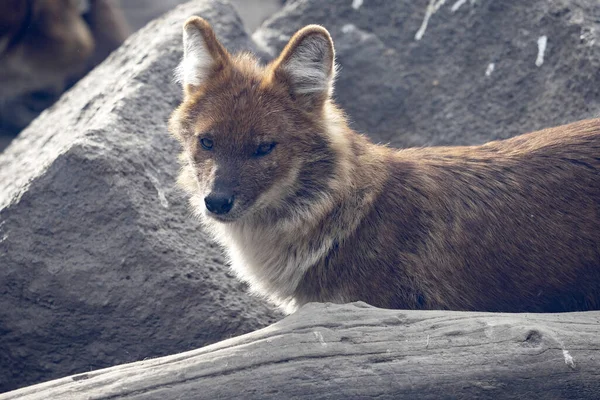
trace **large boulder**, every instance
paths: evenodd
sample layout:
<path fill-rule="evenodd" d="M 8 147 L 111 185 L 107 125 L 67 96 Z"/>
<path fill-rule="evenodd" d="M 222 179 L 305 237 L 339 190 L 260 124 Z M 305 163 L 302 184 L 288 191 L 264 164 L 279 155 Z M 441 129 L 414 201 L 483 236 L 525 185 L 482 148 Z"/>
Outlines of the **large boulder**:
<path fill-rule="evenodd" d="M 268 306 L 245 292 L 245 288 L 229 275 L 220 250 L 208 241 L 188 211 L 185 197 L 174 186 L 177 169 L 178 143 L 168 135 L 165 122 L 180 99 L 181 88 L 173 82 L 173 70 L 181 56 L 181 31 L 184 20 L 195 13 L 211 21 L 226 46 L 233 50 L 246 49 L 255 50 L 235 12 L 227 2 L 205 0 L 189 3 L 147 26 L 28 127 L 0 157 L 0 392 L 79 372 L 184 351 L 263 327 L 281 317 Z"/>
<path fill-rule="evenodd" d="M 355 128 L 370 135 L 373 139 L 397 146 L 444 144 L 474 144 L 599 115 L 600 109 L 600 8 L 597 0 L 457 0 L 450 1 L 440 0 L 330 0 L 289 0 L 284 8 L 269 20 L 252 37 L 275 55 L 298 28 L 311 23 L 321 24 L 330 30 L 336 45 L 338 62 L 341 66 L 336 91 L 336 98 L 354 122 Z"/>

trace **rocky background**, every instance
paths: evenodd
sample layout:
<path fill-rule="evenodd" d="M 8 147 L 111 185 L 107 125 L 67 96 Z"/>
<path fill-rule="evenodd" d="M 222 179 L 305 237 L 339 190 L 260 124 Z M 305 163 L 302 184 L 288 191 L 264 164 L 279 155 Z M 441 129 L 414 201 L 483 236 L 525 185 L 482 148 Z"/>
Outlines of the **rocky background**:
<path fill-rule="evenodd" d="M 78 1 L 84 11 L 83 18 L 96 42 L 96 50 L 85 63 L 82 73 L 90 70 L 101 61 L 131 33 L 137 31 L 149 22 L 188 0 L 74 0 L 74 7 Z M 51 105 L 80 77 L 80 73 L 73 74 L 65 72 L 65 82 L 58 75 L 53 85 L 39 84 L 29 91 L 24 91 L 16 96 L 5 97 L 0 90 L 0 152 L 9 144 L 18 133 L 42 111 Z M 281 7 L 282 0 L 233 0 L 231 3 L 239 14 L 247 31 L 252 32 L 269 16 Z M 110 4 L 114 6 L 113 15 L 125 24 L 116 23 L 119 33 L 113 33 L 114 27 L 98 27 L 104 23 L 104 17 L 99 16 L 93 6 L 99 4 Z M 28 28 L 33 35 L 38 34 L 38 26 L 51 17 L 39 12 Z M 5 36 L 5 29 L 10 30 L 10 26 L 3 26 L 4 20 L 0 20 L 0 44 L 11 40 L 11 36 Z M 13 12 L 19 7 L 7 2 L 0 10 L 0 14 Z M 2 65 L 4 54 L 0 45 L 0 88 L 2 73 L 9 73 L 4 69 L 8 65 Z M 35 72 L 29 71 L 19 79 L 30 82 Z M 106 30 L 114 36 L 111 41 L 106 42 Z M 98 45 L 98 41 L 103 42 L 103 45 Z M 101 22 L 95 24 L 96 19 Z"/>
<path fill-rule="evenodd" d="M 147 22 L 156 18 L 180 4 L 185 3 L 187 0 L 121 0 L 121 6 L 132 29 L 136 31 L 144 26 Z M 242 20 L 244 27 L 248 32 L 252 32 L 261 25 L 263 21 L 280 9 L 284 2 L 281 0 L 230 0 L 231 3 Z"/>
<path fill-rule="evenodd" d="M 0 156 L 0 392 L 75 373 L 196 348 L 270 324 L 282 317 L 261 300 L 250 296 L 227 272 L 220 250 L 207 240 L 187 211 L 185 198 L 175 187 L 177 145 L 166 132 L 167 117 L 180 100 L 180 88 L 172 82 L 172 71 L 181 56 L 181 23 L 193 13 L 209 19 L 229 50 L 249 49 L 260 52 L 266 60 L 278 52 L 293 32 L 307 23 L 322 23 L 333 33 L 340 69 L 335 97 L 352 118 L 354 128 L 378 141 L 398 146 L 480 143 L 566 122 L 600 115 L 600 7 L 596 0 L 457 0 L 364 0 L 290 0 L 250 36 L 233 6 L 224 1 L 198 0 L 185 4 L 142 29 L 35 121 Z"/>
<path fill-rule="evenodd" d="M 330 30 L 336 45 L 337 60 L 341 67 L 335 97 L 355 122 L 354 127 L 378 140 L 400 146 L 443 144 L 476 144 L 492 139 L 507 138 L 520 133 L 600 114 L 600 61 L 598 50 L 600 43 L 600 3 L 591 0 L 509 1 L 482 0 L 434 1 L 338 0 L 328 1 L 326 6 L 319 0 L 290 1 L 282 12 L 269 20 L 253 35 L 255 41 L 277 52 L 298 27 L 310 23 L 320 23 Z"/>

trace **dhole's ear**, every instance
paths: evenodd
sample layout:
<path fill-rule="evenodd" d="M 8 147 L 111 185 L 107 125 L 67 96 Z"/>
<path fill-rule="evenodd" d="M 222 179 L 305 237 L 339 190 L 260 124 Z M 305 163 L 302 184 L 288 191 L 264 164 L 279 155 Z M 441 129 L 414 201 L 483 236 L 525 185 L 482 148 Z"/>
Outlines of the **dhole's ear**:
<path fill-rule="evenodd" d="M 183 44 L 184 52 L 183 59 L 176 70 L 176 78 L 182 85 L 186 94 L 193 92 L 199 86 L 213 73 L 217 72 L 225 67 L 230 58 L 228 52 L 218 40 L 210 24 L 205 20 L 199 17 L 191 17 L 184 23 L 183 30 Z"/>
<path fill-rule="evenodd" d="M 298 31 L 290 40 L 280 55 L 273 63 L 273 69 L 274 79 L 284 84 L 288 87 L 291 96 L 304 107 L 310 110 L 321 106 L 332 94 L 335 75 L 335 55 L 333 42 L 329 33 L 325 28 L 317 25 L 309 25 Z"/>

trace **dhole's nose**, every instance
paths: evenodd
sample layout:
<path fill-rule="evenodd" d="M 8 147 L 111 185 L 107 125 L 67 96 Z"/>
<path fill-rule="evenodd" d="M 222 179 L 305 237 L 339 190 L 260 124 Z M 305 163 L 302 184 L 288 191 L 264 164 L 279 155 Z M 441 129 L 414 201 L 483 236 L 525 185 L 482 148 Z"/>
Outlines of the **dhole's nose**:
<path fill-rule="evenodd" d="M 225 214 L 229 212 L 232 208 L 234 203 L 234 195 L 227 193 L 218 193 L 212 193 L 204 198 L 205 204 L 209 212 L 216 214 Z"/>

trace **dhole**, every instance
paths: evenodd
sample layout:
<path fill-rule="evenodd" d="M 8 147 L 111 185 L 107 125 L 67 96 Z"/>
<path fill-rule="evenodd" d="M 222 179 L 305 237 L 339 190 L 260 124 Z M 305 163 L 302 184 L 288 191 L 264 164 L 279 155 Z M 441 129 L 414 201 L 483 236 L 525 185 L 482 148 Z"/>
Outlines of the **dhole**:
<path fill-rule="evenodd" d="M 170 130 L 183 146 L 180 183 L 191 197 L 191 205 L 206 229 L 223 246 L 238 277 L 249 283 L 251 289 L 290 312 L 309 301 L 342 303 L 359 300 L 384 308 L 551 312 L 598 309 L 600 303 L 600 119 L 588 120 L 477 146 L 420 148 L 397 150 L 374 144 L 348 127 L 344 114 L 331 100 L 335 71 L 333 43 L 328 32 L 320 26 L 307 26 L 296 33 L 276 60 L 263 67 L 249 54 L 230 55 L 218 41 L 208 22 L 195 16 L 184 24 L 184 58 L 177 72 L 184 89 L 184 100 L 171 117 Z"/>

